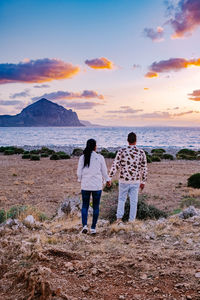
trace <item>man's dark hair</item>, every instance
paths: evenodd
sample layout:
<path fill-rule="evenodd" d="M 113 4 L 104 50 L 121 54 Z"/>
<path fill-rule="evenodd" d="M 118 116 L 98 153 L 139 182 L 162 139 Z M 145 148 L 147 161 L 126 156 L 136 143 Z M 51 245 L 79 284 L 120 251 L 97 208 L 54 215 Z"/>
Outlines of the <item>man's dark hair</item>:
<path fill-rule="evenodd" d="M 129 133 L 128 136 L 127 141 L 132 144 L 135 143 L 137 138 L 135 133 L 133 132 Z"/>

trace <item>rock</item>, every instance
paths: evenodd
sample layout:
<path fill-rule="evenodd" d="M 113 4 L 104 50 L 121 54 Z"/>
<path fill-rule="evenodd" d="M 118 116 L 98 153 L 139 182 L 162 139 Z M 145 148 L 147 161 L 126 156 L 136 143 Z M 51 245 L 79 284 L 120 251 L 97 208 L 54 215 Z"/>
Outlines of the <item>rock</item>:
<path fill-rule="evenodd" d="M 89 286 L 83 286 L 82 289 L 83 292 L 87 292 L 90 288 Z"/>
<path fill-rule="evenodd" d="M 124 295 L 119 295 L 119 300 L 122 300 L 126 299 Z"/>
<path fill-rule="evenodd" d="M 158 292 L 160 290 L 156 287 L 154 287 L 153 290 L 154 293 Z"/>
<path fill-rule="evenodd" d="M 190 206 L 184 210 L 179 214 L 179 218 L 184 219 L 190 218 L 194 216 L 198 215 L 198 214 L 194 206 Z"/>
<path fill-rule="evenodd" d="M 93 268 L 92 271 L 92 275 L 97 275 L 98 274 L 98 270 L 95 268 Z"/>
<path fill-rule="evenodd" d="M 33 216 L 32 215 L 28 215 L 24 220 L 24 224 L 28 227 L 33 227 L 35 223 L 35 220 Z"/>
<path fill-rule="evenodd" d="M 142 274 L 140 277 L 140 279 L 145 280 L 147 279 L 147 274 Z"/>
<path fill-rule="evenodd" d="M 75 197 L 73 198 L 69 198 L 65 199 L 65 200 L 60 206 L 57 213 L 57 218 L 60 218 L 64 216 L 75 215 L 77 215 L 80 211 L 81 207 L 81 203 L 79 197 Z"/>
<path fill-rule="evenodd" d="M 196 272 L 198 273 L 195 273 L 195 277 L 198 278 L 200 278 L 200 272 Z"/>
<path fill-rule="evenodd" d="M 189 295 L 187 295 L 186 298 L 188 300 L 192 300 L 192 297 Z"/>

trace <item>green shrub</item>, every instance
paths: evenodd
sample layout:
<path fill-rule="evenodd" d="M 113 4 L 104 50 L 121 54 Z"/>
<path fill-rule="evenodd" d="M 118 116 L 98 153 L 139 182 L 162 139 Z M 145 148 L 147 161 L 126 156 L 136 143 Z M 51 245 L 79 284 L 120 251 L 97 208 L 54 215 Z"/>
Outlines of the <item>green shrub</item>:
<path fill-rule="evenodd" d="M 83 153 L 83 149 L 79 148 L 75 148 L 72 153 L 73 156 L 78 156 L 78 157 L 82 155 Z"/>
<path fill-rule="evenodd" d="M 59 155 L 60 159 L 70 159 L 70 156 L 67 154 L 61 154 Z"/>
<path fill-rule="evenodd" d="M 163 159 L 174 160 L 174 159 L 173 155 L 165 153 L 164 155 L 163 153 Z"/>
<path fill-rule="evenodd" d="M 110 152 L 106 149 L 105 148 L 101 150 L 100 154 L 104 156 L 104 158 L 115 158 L 117 153 L 118 152 Z"/>
<path fill-rule="evenodd" d="M 177 159 L 182 160 L 180 159 L 187 160 L 196 160 L 196 156 L 193 156 L 185 154 L 176 154 Z"/>
<path fill-rule="evenodd" d="M 149 155 L 146 156 L 147 160 L 147 163 L 151 163 L 152 161 L 152 157 Z"/>
<path fill-rule="evenodd" d="M 0 153 L 3 153 L 4 152 L 6 147 L 2 146 L 0 148 Z"/>
<path fill-rule="evenodd" d="M 161 148 L 156 148 L 158 149 L 153 149 L 152 148 L 151 153 L 157 154 L 162 153 L 162 154 L 166 152 L 165 150 Z"/>
<path fill-rule="evenodd" d="M 24 151 L 23 155 L 24 154 L 29 154 L 31 152 L 27 151 Z"/>
<path fill-rule="evenodd" d="M 152 155 L 151 158 L 152 162 L 160 162 L 161 160 L 161 158 L 160 157 L 156 155 Z"/>
<path fill-rule="evenodd" d="M 23 154 L 24 153 L 24 149 L 22 148 L 17 148 L 17 146 L 14 150 L 15 154 Z"/>
<path fill-rule="evenodd" d="M 178 214 L 183 210 L 179 208 L 176 209 L 174 209 L 170 214 L 170 215 L 174 215 Z"/>
<path fill-rule="evenodd" d="M 3 209 L 1 209 L 0 212 L 0 224 L 6 221 L 6 211 Z"/>
<path fill-rule="evenodd" d="M 49 157 L 49 154 L 47 153 L 41 153 L 41 157 Z"/>
<path fill-rule="evenodd" d="M 7 212 L 7 219 L 10 218 L 15 219 L 19 218 L 19 215 L 27 209 L 27 206 L 14 206 L 10 208 Z"/>
<path fill-rule="evenodd" d="M 15 153 L 15 151 L 10 149 L 9 150 L 5 150 L 4 153 L 4 155 L 14 155 Z"/>
<path fill-rule="evenodd" d="M 196 173 L 194 174 L 188 178 L 188 187 L 198 188 L 199 190 L 200 186 L 200 173 Z"/>
<path fill-rule="evenodd" d="M 30 157 L 30 160 L 35 161 L 39 161 L 40 160 L 40 156 L 36 154 L 32 154 Z"/>
<path fill-rule="evenodd" d="M 53 155 L 51 154 L 55 153 L 55 151 L 51 149 L 50 149 L 47 147 L 42 147 L 40 151 L 40 153 L 44 153 L 49 155 Z"/>
<path fill-rule="evenodd" d="M 29 154 L 24 154 L 22 155 L 22 159 L 30 159 L 31 155 L 28 153 Z"/>
<path fill-rule="evenodd" d="M 40 212 L 38 215 L 39 221 L 42 222 L 48 219 L 48 218 L 44 213 Z"/>
<path fill-rule="evenodd" d="M 50 156 L 50 160 L 60 160 L 60 156 L 57 154 L 55 153 Z"/>
<path fill-rule="evenodd" d="M 38 149 L 33 149 L 35 150 L 31 150 L 30 153 L 31 154 L 35 154 L 36 155 L 40 154 L 40 150 Z"/>
<path fill-rule="evenodd" d="M 196 156 L 197 154 L 197 152 L 193 150 L 189 149 L 182 149 L 178 151 L 177 155 L 183 154 L 191 156 Z"/>
<path fill-rule="evenodd" d="M 180 205 L 181 208 L 192 206 L 199 208 L 200 208 L 200 200 L 195 198 L 190 198 L 191 197 L 187 198 L 183 198 Z"/>

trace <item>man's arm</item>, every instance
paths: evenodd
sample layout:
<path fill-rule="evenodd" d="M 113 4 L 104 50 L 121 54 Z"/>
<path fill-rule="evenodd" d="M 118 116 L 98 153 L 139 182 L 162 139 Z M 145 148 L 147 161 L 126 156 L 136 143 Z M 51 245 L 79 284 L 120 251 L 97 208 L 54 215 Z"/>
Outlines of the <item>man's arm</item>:
<path fill-rule="evenodd" d="M 117 171 L 120 167 L 121 155 L 121 151 L 120 149 L 117 153 L 117 154 L 114 160 L 109 173 L 109 177 L 111 178 L 115 175 Z"/>
<path fill-rule="evenodd" d="M 107 168 L 104 157 L 102 155 L 101 157 L 101 169 L 102 175 L 104 179 L 106 182 L 110 182 L 110 176 L 109 178 Z"/>
<path fill-rule="evenodd" d="M 144 187 L 147 179 L 147 161 L 146 156 L 144 151 L 142 154 L 141 169 L 141 182 L 140 187 L 142 191 Z"/>

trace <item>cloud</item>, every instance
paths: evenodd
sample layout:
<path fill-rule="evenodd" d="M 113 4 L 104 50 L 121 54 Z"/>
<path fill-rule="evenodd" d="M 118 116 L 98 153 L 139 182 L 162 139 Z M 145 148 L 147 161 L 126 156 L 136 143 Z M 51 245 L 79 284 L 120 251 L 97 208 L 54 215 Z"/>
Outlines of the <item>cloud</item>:
<path fill-rule="evenodd" d="M 195 111 L 191 110 L 189 111 L 177 113 L 172 113 L 174 114 L 167 112 L 162 112 L 156 111 L 151 113 L 147 113 L 140 115 L 139 116 L 143 118 L 158 119 L 173 119 L 173 118 L 182 116 L 195 113 L 200 113 L 200 111 Z"/>
<path fill-rule="evenodd" d="M 164 37 L 164 29 L 161 27 L 157 27 L 157 29 L 155 30 L 152 28 L 145 28 L 143 32 L 144 36 L 151 39 L 151 40 L 155 42 L 159 42 L 164 40 L 163 35 Z"/>
<path fill-rule="evenodd" d="M 92 109 L 97 106 L 102 105 L 104 104 L 100 103 L 97 103 L 88 101 L 86 102 L 69 102 L 65 103 L 64 106 L 67 108 L 73 108 L 77 110 L 88 110 Z M 62 105 L 64 104 L 62 104 L 61 102 L 60 104 Z"/>
<path fill-rule="evenodd" d="M 0 100 L 0 105 L 5 106 L 6 106 L 21 105 L 22 103 L 22 101 L 18 100 Z"/>
<path fill-rule="evenodd" d="M 188 59 L 190 60 L 183 58 L 170 58 L 170 59 L 152 63 L 152 64 L 149 68 L 150 71 L 144 76 L 150 78 L 154 77 L 157 77 L 159 72 L 160 73 L 161 73 L 173 71 L 178 71 L 182 69 L 187 68 L 191 66 L 200 66 L 200 58 L 194 59 Z"/>
<path fill-rule="evenodd" d="M 49 100 L 53 100 L 70 99 L 92 99 L 90 98 L 104 99 L 103 95 L 99 94 L 95 91 L 89 90 L 85 90 L 81 93 L 77 93 L 65 91 L 59 91 L 50 93 L 46 93 L 41 96 L 37 97 L 33 97 L 32 100 L 35 101 L 36 101 L 42 98 L 46 98 Z"/>
<path fill-rule="evenodd" d="M 200 90 L 195 90 L 190 94 L 188 94 L 189 97 L 190 95 L 189 100 L 196 101 L 200 101 Z"/>
<path fill-rule="evenodd" d="M 100 58 L 93 59 L 89 60 L 86 60 L 85 63 L 86 64 L 90 67 L 94 69 L 113 69 L 114 67 L 114 66 L 113 62 L 112 62 L 106 58 L 102 57 Z"/>
<path fill-rule="evenodd" d="M 146 73 L 145 76 L 147 78 L 151 78 L 158 77 L 158 73 L 150 71 Z"/>
<path fill-rule="evenodd" d="M 35 88 L 49 88 L 50 86 L 46 84 L 41 84 L 43 85 L 38 85 L 32 86 Z"/>
<path fill-rule="evenodd" d="M 178 6 L 174 7 L 171 6 L 170 10 L 174 13 L 174 16 L 168 21 L 172 26 L 174 30 L 174 32 L 171 37 L 174 39 L 181 38 L 191 35 L 195 29 L 199 26 L 200 26 L 200 1 L 198 0 L 180 0 L 177 5 Z"/>
<path fill-rule="evenodd" d="M 122 109 L 118 110 L 111 110 L 107 111 L 107 113 L 116 114 L 116 113 L 123 114 L 135 114 L 139 112 L 141 112 L 144 110 L 140 109 L 133 109 L 129 106 L 123 106 L 119 107 Z"/>
<path fill-rule="evenodd" d="M 141 68 L 141 65 L 137 64 L 133 64 L 133 69 L 137 69 Z"/>
<path fill-rule="evenodd" d="M 30 96 L 29 91 L 29 89 L 25 89 L 25 90 L 19 93 L 12 94 L 10 97 L 12 99 L 23 97 L 25 97 Z"/>
<path fill-rule="evenodd" d="M 145 87 L 144 90 L 149 90 L 149 88 Z"/>
<path fill-rule="evenodd" d="M 56 59 L 51 59 L 45 58 L 43 59 L 33 60 L 22 62 L 15 64 L 8 63 L 0 64 L 0 84 L 21 82 L 28 83 L 41 83 L 50 81 L 55 80 L 70 78 L 77 74 L 80 70 L 80 68 L 69 63 L 66 63 L 60 60 Z"/>

